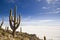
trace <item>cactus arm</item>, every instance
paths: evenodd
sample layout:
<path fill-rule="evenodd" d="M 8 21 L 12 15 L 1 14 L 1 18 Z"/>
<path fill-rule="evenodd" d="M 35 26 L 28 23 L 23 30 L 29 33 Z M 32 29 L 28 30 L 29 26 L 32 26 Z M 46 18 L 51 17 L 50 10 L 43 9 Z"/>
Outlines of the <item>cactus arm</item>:
<path fill-rule="evenodd" d="M 0 24 L 0 28 L 1 28 L 4 22 L 4 16 L 2 19 L 2 23 Z"/>
<path fill-rule="evenodd" d="M 9 23 L 12 30 L 13 30 L 13 27 L 11 21 Z"/>
<path fill-rule="evenodd" d="M 19 18 L 17 22 L 17 27 L 14 29 L 17 29 L 19 27 L 20 23 L 20 16 L 19 14 Z"/>
<path fill-rule="evenodd" d="M 2 22 L 0 26 L 4 25 L 3 24 L 3 22 Z"/>
<path fill-rule="evenodd" d="M 13 29 L 14 25 L 13 27 L 11 21 L 10 22 L 10 26 L 13 31 L 14 27 Z"/>
<path fill-rule="evenodd" d="M 12 23 L 13 19 L 12 13 L 12 9 L 10 9 L 10 14 L 9 19 L 9 23 L 12 30 L 15 28 L 12 27 L 14 27 Z"/>
<path fill-rule="evenodd" d="M 3 21 L 0 26 L 0 29 L 2 27 L 3 23 Z"/>

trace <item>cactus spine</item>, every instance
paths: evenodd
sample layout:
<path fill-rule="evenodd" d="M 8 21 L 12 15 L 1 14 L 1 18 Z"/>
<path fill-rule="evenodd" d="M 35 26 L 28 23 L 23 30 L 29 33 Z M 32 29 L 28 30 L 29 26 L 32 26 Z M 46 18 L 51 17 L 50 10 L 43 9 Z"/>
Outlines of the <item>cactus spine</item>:
<path fill-rule="evenodd" d="M 10 9 L 10 13 L 9 20 L 10 26 L 13 31 L 12 33 L 13 37 L 14 37 L 16 29 L 19 27 L 20 21 L 20 14 L 18 18 L 16 18 L 16 7 L 15 5 L 14 12 L 14 16 L 12 16 L 12 9 Z"/>
<path fill-rule="evenodd" d="M 0 25 L 0 30 L 2 26 L 4 21 L 4 18 L 2 18 L 2 23 Z"/>

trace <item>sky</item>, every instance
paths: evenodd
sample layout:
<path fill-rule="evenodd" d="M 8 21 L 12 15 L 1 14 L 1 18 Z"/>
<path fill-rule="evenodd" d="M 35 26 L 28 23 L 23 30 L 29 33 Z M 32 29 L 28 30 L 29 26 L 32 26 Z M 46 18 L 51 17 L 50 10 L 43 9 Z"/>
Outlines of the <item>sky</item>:
<path fill-rule="evenodd" d="M 31 33 L 32 34 L 36 34 L 38 37 L 43 38 L 44 34 L 47 38 L 47 39 L 60 40 L 60 34 L 59 36 L 60 32 L 60 0 L 0 0 L 0 24 L 3 16 L 4 18 L 4 20 L 3 29 L 5 26 L 9 26 L 9 19 L 10 9 L 12 9 L 12 11 L 14 11 L 14 7 L 17 6 L 17 17 L 20 13 L 21 17 L 21 23 L 19 27 L 22 27 L 23 32 Z M 21 30 L 19 28 L 16 30 Z M 13 12 L 13 13 L 14 13 L 15 12 Z"/>

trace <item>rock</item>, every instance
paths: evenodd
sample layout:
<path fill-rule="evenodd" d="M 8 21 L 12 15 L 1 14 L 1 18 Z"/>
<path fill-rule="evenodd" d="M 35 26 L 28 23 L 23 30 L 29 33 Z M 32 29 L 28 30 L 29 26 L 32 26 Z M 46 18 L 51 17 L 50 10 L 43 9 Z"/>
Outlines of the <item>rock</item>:
<path fill-rule="evenodd" d="M 28 37 L 24 37 L 23 40 L 29 40 L 29 38 Z"/>

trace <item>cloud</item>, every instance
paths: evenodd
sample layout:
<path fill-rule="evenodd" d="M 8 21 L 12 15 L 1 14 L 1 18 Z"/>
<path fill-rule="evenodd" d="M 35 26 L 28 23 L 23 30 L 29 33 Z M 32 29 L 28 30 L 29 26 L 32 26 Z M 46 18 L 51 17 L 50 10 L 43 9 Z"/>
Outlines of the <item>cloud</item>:
<path fill-rule="evenodd" d="M 42 0 L 36 0 L 40 2 Z"/>
<path fill-rule="evenodd" d="M 45 0 L 49 3 L 53 2 L 53 0 Z"/>
<path fill-rule="evenodd" d="M 58 11 L 59 10 L 60 12 L 60 8 L 55 9 Z"/>
<path fill-rule="evenodd" d="M 27 21 L 33 19 L 31 18 L 33 17 L 29 16 L 25 18 L 22 18 L 22 21 Z"/>
<path fill-rule="evenodd" d="M 45 24 L 45 26 L 50 25 L 54 25 L 55 24 L 54 21 L 55 22 L 57 21 L 55 20 L 50 19 L 52 20 L 49 19 L 45 19 L 43 20 L 39 19 L 35 18 L 37 19 L 32 18 L 32 19 L 28 17 L 27 17 L 23 19 L 21 23 L 22 26 L 42 26 L 40 25 L 44 26 Z M 56 25 L 60 25 L 58 23 L 58 21 Z M 53 22 L 54 23 L 54 24 L 52 24 Z"/>
<path fill-rule="evenodd" d="M 7 0 L 9 4 L 10 3 L 15 3 L 15 0 Z"/>
<path fill-rule="evenodd" d="M 59 14 L 60 12 L 60 8 L 58 7 L 42 7 L 43 10 L 48 10 L 43 13 L 44 14 Z"/>
<path fill-rule="evenodd" d="M 48 14 L 59 14 L 60 12 L 60 8 L 56 8 L 55 10 L 48 12 Z"/>
<path fill-rule="evenodd" d="M 9 3 L 15 3 L 19 2 L 19 0 L 5 0 Z"/>
<path fill-rule="evenodd" d="M 49 9 L 51 7 L 42 7 L 42 9 Z"/>
<path fill-rule="evenodd" d="M 22 26 L 36 26 L 47 25 L 47 23 L 53 22 L 55 20 L 34 20 L 32 21 L 33 20 L 29 21 L 22 22 Z"/>
<path fill-rule="evenodd" d="M 40 2 L 42 0 L 36 0 L 34 1 Z"/>
<path fill-rule="evenodd" d="M 58 14 L 60 11 L 51 11 L 53 12 L 49 12 L 46 14 Z"/>
<path fill-rule="evenodd" d="M 54 4 L 60 0 L 46 0 L 48 4 Z"/>
<path fill-rule="evenodd" d="M 48 9 L 46 7 L 42 7 L 42 9 Z"/>

